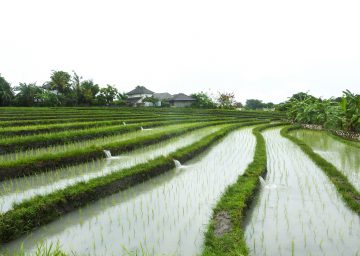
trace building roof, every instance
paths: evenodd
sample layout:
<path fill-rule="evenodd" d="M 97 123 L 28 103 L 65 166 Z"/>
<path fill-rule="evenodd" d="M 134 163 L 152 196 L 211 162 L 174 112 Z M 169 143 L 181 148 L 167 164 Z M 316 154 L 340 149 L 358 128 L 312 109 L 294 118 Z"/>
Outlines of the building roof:
<path fill-rule="evenodd" d="M 173 95 L 173 97 L 169 100 L 172 101 L 195 101 L 195 99 L 185 94 L 181 93 L 177 94 Z"/>
<path fill-rule="evenodd" d="M 153 96 L 155 99 L 162 100 L 167 100 L 172 98 L 172 95 L 170 93 L 164 92 L 166 93 L 154 93 Z"/>
<path fill-rule="evenodd" d="M 136 86 L 136 88 L 126 94 L 129 95 L 144 94 L 152 94 L 155 92 L 152 92 L 152 91 L 148 89 L 143 86 Z"/>

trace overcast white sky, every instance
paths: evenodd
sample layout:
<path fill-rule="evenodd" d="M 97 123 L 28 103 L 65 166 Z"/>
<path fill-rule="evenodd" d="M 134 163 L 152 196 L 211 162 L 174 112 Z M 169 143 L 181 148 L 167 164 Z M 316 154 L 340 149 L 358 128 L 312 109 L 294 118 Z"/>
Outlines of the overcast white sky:
<path fill-rule="evenodd" d="M 210 1 L 134 0 L 121 1 L 117 0 L 65 0 L 58 1 L 46 0 L 0 0 L 0 73 L 15 86 L 19 82 L 36 82 L 40 84 L 48 80 L 51 70 L 75 71 L 85 78 L 91 78 L 100 85 L 113 84 L 121 91 L 128 91 L 138 84 L 157 92 L 183 92 L 188 94 L 200 91 L 210 91 L 215 94 L 219 91 L 234 92 L 238 100 L 243 102 L 250 97 L 277 103 L 300 91 L 309 91 L 314 95 L 323 97 L 338 96 L 345 88 L 360 93 L 360 1 L 303 0 L 299 1 L 285 0 Z"/>

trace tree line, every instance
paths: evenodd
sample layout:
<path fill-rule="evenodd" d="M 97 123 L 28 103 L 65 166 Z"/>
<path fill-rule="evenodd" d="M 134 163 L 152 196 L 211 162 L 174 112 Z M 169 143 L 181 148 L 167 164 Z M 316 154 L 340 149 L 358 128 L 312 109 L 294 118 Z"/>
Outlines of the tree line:
<path fill-rule="evenodd" d="M 223 92 L 221 93 L 219 92 L 217 96 L 213 100 L 207 93 L 201 92 L 190 95 L 196 100 L 193 106 L 203 108 L 212 108 L 235 109 L 259 110 L 267 109 L 272 110 L 276 109 L 275 108 L 275 104 L 270 102 L 268 103 L 264 103 L 260 100 L 256 99 L 248 99 L 244 105 L 240 102 L 236 102 L 234 93 Z"/>
<path fill-rule="evenodd" d="M 21 83 L 17 86 L 13 86 L 0 75 L 0 106 L 24 106 L 28 107 L 35 106 L 44 106 L 48 107 L 63 106 L 104 106 L 115 105 L 122 106 L 126 105 L 126 101 L 127 97 L 125 93 L 120 93 L 113 85 L 108 85 L 101 87 L 90 79 L 84 79 L 74 71 L 70 74 L 64 71 L 51 71 L 50 80 L 41 85 L 34 83 Z M 191 95 L 195 100 L 193 107 L 202 108 L 215 108 L 234 109 L 243 108 L 251 110 L 268 109 L 272 109 L 276 106 L 272 103 L 264 103 L 260 100 L 254 99 L 247 100 L 245 105 L 236 101 L 234 93 L 224 92 L 220 93 L 215 97 L 210 97 L 206 92 L 199 92 Z M 148 98 L 143 101 L 156 102 L 158 101 L 152 98 Z M 170 106 L 164 102 L 163 106 Z"/>
<path fill-rule="evenodd" d="M 126 95 L 121 93 L 112 85 L 106 85 L 105 87 L 101 87 L 90 79 L 85 80 L 75 72 L 73 70 L 73 74 L 63 71 L 52 71 L 49 81 L 40 86 L 35 83 L 21 83 L 17 86 L 13 87 L 0 74 L 0 106 L 46 106 L 50 107 L 61 106 L 75 106 L 108 105 L 124 105 L 125 103 Z"/>

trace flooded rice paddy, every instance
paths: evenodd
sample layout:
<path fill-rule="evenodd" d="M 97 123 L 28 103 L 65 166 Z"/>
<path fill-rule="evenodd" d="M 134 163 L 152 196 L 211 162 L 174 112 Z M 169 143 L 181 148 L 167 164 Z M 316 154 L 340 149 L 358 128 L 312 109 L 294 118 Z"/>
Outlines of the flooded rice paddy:
<path fill-rule="evenodd" d="M 334 187 L 327 177 L 301 150 L 298 146 L 280 135 L 280 129 L 276 128 L 263 132 L 266 142 L 268 162 L 268 174 L 266 180 L 266 185 L 262 187 L 257 202 L 248 217 L 245 235 L 251 255 L 332 255 L 336 256 L 343 255 L 360 255 L 360 217 L 347 208 Z"/>
<path fill-rule="evenodd" d="M 315 152 L 323 157 L 327 161 L 331 163 L 348 178 L 350 183 L 360 192 L 360 148 L 351 146 L 333 138 L 333 137 L 322 131 L 315 131 L 302 129 L 300 130 L 295 130 L 291 134 L 302 140 L 311 147 Z"/>
<path fill-rule="evenodd" d="M 151 255 L 167 254 L 165 255 L 197 255 L 202 249 L 204 232 L 211 216 L 213 207 L 227 186 L 235 182 L 252 160 L 255 146 L 255 139 L 251 132 L 251 127 L 233 132 L 212 148 L 198 157 L 182 166 L 127 190 L 102 199 L 76 211 L 68 214 L 44 227 L 23 238 L 6 245 L 0 250 L 13 252 L 22 246 L 27 253 L 34 250 L 36 242 L 53 243 L 59 242 L 62 250 L 68 253 L 73 252 L 79 255 L 121 255 L 127 252 L 147 252 Z"/>
<path fill-rule="evenodd" d="M 162 155 L 167 155 L 182 147 L 184 147 L 202 139 L 205 136 L 217 131 L 225 125 L 220 125 L 200 129 L 189 133 L 180 137 L 175 138 L 149 146 L 118 156 L 99 160 L 79 165 L 39 174 L 35 176 L 26 177 L 0 182 L 0 212 L 5 212 L 11 209 L 13 204 L 30 198 L 36 195 L 44 195 L 82 181 L 87 181 L 94 178 L 106 175 L 112 172 L 131 167 L 141 163 L 144 163 Z"/>

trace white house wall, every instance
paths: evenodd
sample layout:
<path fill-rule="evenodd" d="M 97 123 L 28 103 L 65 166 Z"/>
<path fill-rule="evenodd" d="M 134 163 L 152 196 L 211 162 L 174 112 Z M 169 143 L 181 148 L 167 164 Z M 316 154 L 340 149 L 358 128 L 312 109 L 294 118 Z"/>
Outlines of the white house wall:
<path fill-rule="evenodd" d="M 132 95 L 128 95 L 128 98 L 142 97 L 143 98 L 150 97 L 153 95 L 151 94 L 136 94 Z"/>

